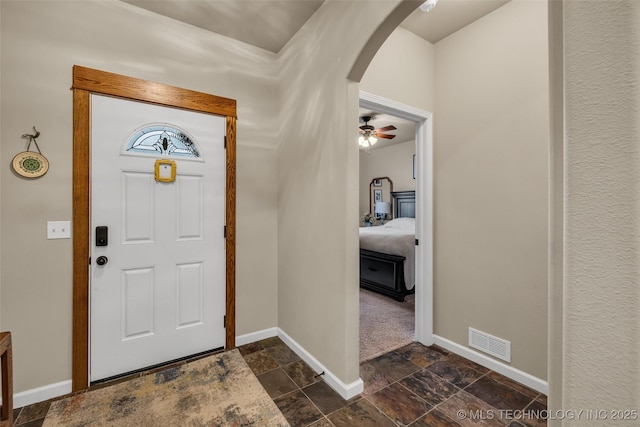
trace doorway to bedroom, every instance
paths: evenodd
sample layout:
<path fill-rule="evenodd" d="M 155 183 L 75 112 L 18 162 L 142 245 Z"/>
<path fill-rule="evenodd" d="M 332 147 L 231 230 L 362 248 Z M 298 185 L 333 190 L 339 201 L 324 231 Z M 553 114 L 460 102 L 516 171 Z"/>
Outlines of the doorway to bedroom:
<path fill-rule="evenodd" d="M 360 221 L 360 363 L 415 341 L 429 345 L 432 338 L 430 310 L 425 309 L 430 298 L 431 280 L 424 272 L 431 271 L 431 221 L 430 136 L 431 132 L 430 113 L 361 91 L 359 112 L 360 154 L 359 205 Z"/>

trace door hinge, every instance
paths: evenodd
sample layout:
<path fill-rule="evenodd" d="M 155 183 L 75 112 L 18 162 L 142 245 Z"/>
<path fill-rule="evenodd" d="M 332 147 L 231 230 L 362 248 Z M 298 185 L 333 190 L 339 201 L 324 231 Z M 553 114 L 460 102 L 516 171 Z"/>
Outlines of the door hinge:
<path fill-rule="evenodd" d="M 227 147 L 227 138 L 225 135 L 224 140 L 224 149 L 228 148 Z"/>
<path fill-rule="evenodd" d="M 226 315 L 224 315 L 223 318 L 223 327 L 227 328 L 226 327 Z"/>
<path fill-rule="evenodd" d="M 90 266 L 91 264 L 91 257 L 89 257 L 88 262 Z"/>
<path fill-rule="evenodd" d="M 415 245 L 418 246 L 419 244 L 419 240 L 417 239 L 415 239 Z"/>
<path fill-rule="evenodd" d="M 227 236 L 227 228 L 228 227 L 224 226 L 223 232 L 223 236 L 226 240 Z"/>

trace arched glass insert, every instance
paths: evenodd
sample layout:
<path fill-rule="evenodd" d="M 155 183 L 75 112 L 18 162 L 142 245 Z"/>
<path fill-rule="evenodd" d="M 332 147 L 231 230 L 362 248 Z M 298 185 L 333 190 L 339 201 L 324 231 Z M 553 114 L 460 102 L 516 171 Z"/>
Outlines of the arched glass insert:
<path fill-rule="evenodd" d="M 126 153 L 139 153 L 165 157 L 196 158 L 201 158 L 200 151 L 196 142 L 188 133 L 176 126 L 168 124 L 160 124 L 156 123 L 143 126 L 135 131 L 129 138 L 125 150 Z"/>

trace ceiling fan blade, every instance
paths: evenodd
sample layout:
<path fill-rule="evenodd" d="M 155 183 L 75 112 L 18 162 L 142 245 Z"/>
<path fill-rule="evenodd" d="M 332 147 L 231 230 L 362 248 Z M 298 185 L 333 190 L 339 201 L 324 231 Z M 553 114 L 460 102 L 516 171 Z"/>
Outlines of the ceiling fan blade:
<path fill-rule="evenodd" d="M 378 138 L 391 139 L 395 138 L 396 135 L 391 135 L 379 133 L 377 133 L 374 135 Z"/>
<path fill-rule="evenodd" d="M 390 125 L 377 129 L 377 131 L 381 132 L 392 131 L 390 130 L 394 130 L 398 129 L 396 127 L 392 125 Z"/>

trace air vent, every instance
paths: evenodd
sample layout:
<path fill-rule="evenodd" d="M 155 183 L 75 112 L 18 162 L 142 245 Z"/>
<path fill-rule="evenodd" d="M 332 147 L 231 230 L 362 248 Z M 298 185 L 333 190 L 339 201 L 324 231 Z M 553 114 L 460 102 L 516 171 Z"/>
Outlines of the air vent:
<path fill-rule="evenodd" d="M 511 350 L 511 344 L 510 342 L 483 332 L 470 328 L 469 329 L 469 346 L 480 350 L 488 354 L 503 360 L 510 362 Z"/>

